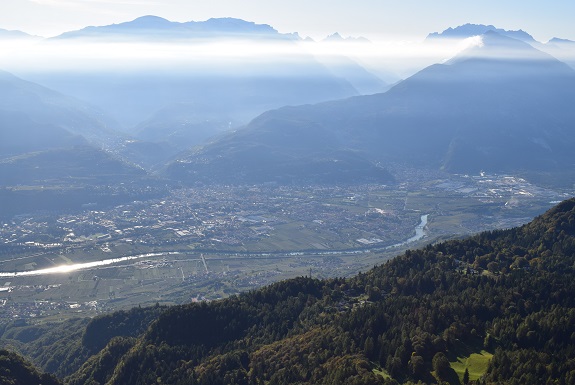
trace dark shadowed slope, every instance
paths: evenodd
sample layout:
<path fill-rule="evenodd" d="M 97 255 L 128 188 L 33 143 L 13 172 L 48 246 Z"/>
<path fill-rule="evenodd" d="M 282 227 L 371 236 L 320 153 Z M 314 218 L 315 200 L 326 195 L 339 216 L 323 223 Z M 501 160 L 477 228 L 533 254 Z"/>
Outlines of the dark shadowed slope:
<path fill-rule="evenodd" d="M 10 158 L 0 159 L 0 179 L 3 185 L 15 185 L 20 184 L 31 185 L 56 184 L 60 183 L 77 184 L 90 184 L 127 182 L 146 175 L 144 170 L 117 159 L 105 151 L 89 146 L 75 146 L 74 147 L 46 150 L 47 151 L 31 152 Z"/>
<path fill-rule="evenodd" d="M 28 362 L 20 356 L 16 354 L 2 349 L 0 352 L 0 383 L 8 385 L 60 385 L 61 383 L 56 378 L 51 375 L 40 373 Z"/>

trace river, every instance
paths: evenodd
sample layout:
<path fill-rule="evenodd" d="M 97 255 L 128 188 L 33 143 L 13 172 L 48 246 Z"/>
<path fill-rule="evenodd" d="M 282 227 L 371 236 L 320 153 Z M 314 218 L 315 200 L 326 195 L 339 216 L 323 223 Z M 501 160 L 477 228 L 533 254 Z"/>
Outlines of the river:
<path fill-rule="evenodd" d="M 399 243 L 386 247 L 386 249 L 387 249 L 404 246 L 411 243 L 415 242 L 423 238 L 425 234 L 424 229 L 428 222 L 428 214 L 424 215 L 422 215 L 420 219 L 420 224 L 415 227 L 415 230 L 416 234 L 412 237 L 403 242 Z"/>
<path fill-rule="evenodd" d="M 52 274 L 59 274 L 105 266 L 138 259 L 177 255 L 182 255 L 186 253 L 171 251 L 166 252 L 150 253 L 107 259 L 98 261 L 57 266 L 48 268 L 18 272 L 0 272 L 0 277 L 13 277 L 36 276 Z M 425 234 L 424 229 L 428 222 L 428 215 L 421 215 L 420 222 L 415 228 L 415 235 L 405 241 L 385 247 L 377 248 L 334 251 L 305 252 L 287 252 L 282 256 L 299 256 L 308 254 L 319 255 L 334 255 L 353 254 L 377 251 L 378 250 L 387 250 L 402 247 L 419 240 L 423 238 Z M 261 257 L 272 256 L 272 253 L 254 253 L 253 256 Z"/>
<path fill-rule="evenodd" d="M 84 270 L 96 267 L 104 266 L 132 260 L 144 258 L 166 256 L 183 254 L 179 252 L 161 252 L 159 253 L 151 253 L 115 258 L 98 261 L 57 266 L 49 268 L 34 270 L 19 272 L 0 272 L 0 277 L 10 277 L 33 276 L 52 274 L 65 273 L 80 270 Z"/>

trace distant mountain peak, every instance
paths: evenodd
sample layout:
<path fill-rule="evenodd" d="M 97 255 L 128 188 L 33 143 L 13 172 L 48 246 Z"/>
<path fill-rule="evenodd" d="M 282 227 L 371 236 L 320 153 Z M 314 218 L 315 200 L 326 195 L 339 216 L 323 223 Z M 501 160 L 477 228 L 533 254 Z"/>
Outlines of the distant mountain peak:
<path fill-rule="evenodd" d="M 342 36 L 337 32 L 336 32 L 332 34 L 327 36 L 324 40 L 344 40 Z"/>
<path fill-rule="evenodd" d="M 511 59 L 514 61 L 520 60 L 537 61 L 546 60 L 544 61 L 558 62 L 555 58 L 524 41 L 519 40 L 500 33 L 493 30 L 490 30 L 479 36 L 477 44 L 471 46 L 464 50 L 448 61 L 444 64 L 454 64 L 469 59 L 489 59 L 498 61 Z"/>
<path fill-rule="evenodd" d="M 547 44 L 570 44 L 575 45 L 575 41 L 554 37 L 547 42 Z"/>
<path fill-rule="evenodd" d="M 11 30 L 1 29 L 0 27 L 0 39 L 40 39 L 41 37 L 28 34 L 24 32 L 17 30 Z"/>
<path fill-rule="evenodd" d="M 267 24 L 259 24 L 241 19 L 235 18 L 227 17 L 225 18 L 211 18 L 204 22 L 189 22 L 186 24 L 196 24 L 201 23 L 222 29 L 238 30 L 239 29 L 253 30 L 264 31 L 272 33 L 279 33 L 274 28 Z"/>
<path fill-rule="evenodd" d="M 143 15 L 145 16 L 141 16 L 133 20 L 132 22 L 145 22 L 149 21 L 154 22 L 160 21 L 161 22 L 170 22 L 166 19 L 158 16 L 152 15 Z"/>
<path fill-rule="evenodd" d="M 142 16 L 137 18 L 130 22 L 126 22 L 119 24 L 122 25 L 130 24 L 135 26 L 151 28 L 155 28 L 159 26 L 164 26 L 173 23 L 168 20 L 157 16 L 151 15 Z"/>
<path fill-rule="evenodd" d="M 282 34 L 267 24 L 259 24 L 235 18 L 211 18 L 205 21 L 174 22 L 154 15 L 146 15 L 127 22 L 97 27 L 91 26 L 80 30 L 67 32 L 53 39 L 86 38 L 114 38 L 118 37 L 139 38 L 181 38 L 185 39 L 196 38 L 211 38 L 237 36 L 248 36 L 271 38 L 300 39 L 297 34 Z"/>
<path fill-rule="evenodd" d="M 345 38 L 338 33 L 339 32 L 332 33 L 334 34 L 329 35 L 324 39 L 321 41 L 328 42 L 369 42 L 368 38 L 362 37 L 354 37 L 350 36 Z"/>
<path fill-rule="evenodd" d="M 493 46 L 498 45 L 511 45 L 515 47 L 519 47 L 532 50 L 534 48 L 530 45 L 520 40 L 510 37 L 505 34 L 498 31 L 492 30 L 488 30 L 480 36 L 483 45 Z"/>
<path fill-rule="evenodd" d="M 469 23 L 453 28 L 449 28 L 440 33 L 437 32 L 431 33 L 427 36 L 427 40 L 447 38 L 458 39 L 463 39 L 484 34 L 490 31 L 496 32 L 502 35 L 530 43 L 535 42 L 535 39 L 528 33 L 522 30 L 506 30 L 498 28 L 492 25 L 474 24 Z"/>

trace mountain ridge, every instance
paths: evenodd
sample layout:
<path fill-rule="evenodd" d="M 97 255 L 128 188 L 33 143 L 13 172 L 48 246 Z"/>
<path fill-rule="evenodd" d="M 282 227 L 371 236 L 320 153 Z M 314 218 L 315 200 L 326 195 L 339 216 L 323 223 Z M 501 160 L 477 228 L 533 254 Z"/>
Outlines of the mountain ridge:
<path fill-rule="evenodd" d="M 575 44 L 575 41 L 567 39 L 564 39 L 555 37 L 551 39 L 546 43 L 550 43 L 571 44 Z"/>
<path fill-rule="evenodd" d="M 345 42 L 366 43 L 372 43 L 366 38 L 361 36 L 357 37 L 350 36 L 346 37 L 341 36 L 338 32 L 334 32 L 334 33 L 329 35 L 321 41 L 324 42 Z"/>
<path fill-rule="evenodd" d="M 105 144 L 115 141 L 115 132 L 107 127 L 108 120 L 102 112 L 86 103 L 35 83 L 20 78 L 8 72 L 0 70 L 0 110 L 15 112 L 26 115 L 37 123 L 50 124 L 66 130 L 75 135 L 81 135 L 87 139 L 98 144 Z M 9 129 L 5 125 L 4 130 Z"/>
<path fill-rule="evenodd" d="M 8 30 L 0 28 L 0 39 L 18 39 L 16 40 L 25 39 L 34 39 L 38 40 L 43 38 L 42 37 L 29 34 L 25 32 L 18 30 Z"/>
<path fill-rule="evenodd" d="M 522 30 L 505 30 L 492 25 L 474 24 L 469 23 L 454 28 L 450 27 L 442 32 L 435 32 L 431 33 L 425 38 L 431 40 L 445 38 L 467 38 L 484 34 L 489 31 L 495 32 L 501 35 L 530 43 L 534 43 L 536 42 L 533 36 Z"/>
<path fill-rule="evenodd" d="M 569 149 L 575 117 L 567 103 L 575 97 L 575 71 L 565 64 L 523 42 L 493 33 L 484 34 L 485 44 L 471 48 L 446 63 L 432 65 L 394 86 L 387 92 L 312 105 L 284 108 L 266 112 L 229 136 L 204 147 L 184 160 L 180 167 L 187 162 L 205 165 L 216 159 L 233 159 L 233 153 L 226 150 L 242 151 L 257 144 L 274 147 L 282 152 L 296 154 L 306 151 L 306 140 L 318 144 L 309 150 L 326 158 L 335 150 L 352 150 L 369 164 L 385 166 L 386 161 L 407 163 L 417 167 L 424 166 L 460 173 L 478 173 L 483 170 L 491 172 L 520 172 L 539 169 L 550 171 L 575 161 Z M 245 168 L 239 158 L 229 162 L 233 170 Z M 511 52 L 519 58 L 501 56 L 502 52 Z M 279 170 L 269 174 L 279 176 Z"/>
<path fill-rule="evenodd" d="M 155 39 L 166 38 L 202 38 L 239 37 L 243 35 L 274 39 L 299 40 L 297 33 L 289 34 L 282 34 L 267 24 L 259 24 L 235 18 L 212 18 L 205 21 L 174 22 L 157 16 L 149 15 L 137 18 L 131 21 L 102 26 L 91 26 L 75 31 L 68 31 L 49 40 L 56 40 L 86 38 L 111 38 L 116 37 L 151 38 Z"/>

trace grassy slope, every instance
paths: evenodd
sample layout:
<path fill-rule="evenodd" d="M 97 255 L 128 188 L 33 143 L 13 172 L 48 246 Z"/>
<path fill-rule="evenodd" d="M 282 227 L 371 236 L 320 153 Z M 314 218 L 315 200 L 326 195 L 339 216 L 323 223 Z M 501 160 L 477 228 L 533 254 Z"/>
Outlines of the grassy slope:
<path fill-rule="evenodd" d="M 467 368 L 469 372 L 469 380 L 475 380 L 479 378 L 486 373 L 488 366 L 489 362 L 493 355 L 485 350 L 482 350 L 478 353 L 472 353 L 468 356 L 463 356 L 457 357 L 457 360 L 453 362 L 450 362 L 451 368 L 455 370 L 461 382 L 466 368 Z"/>

